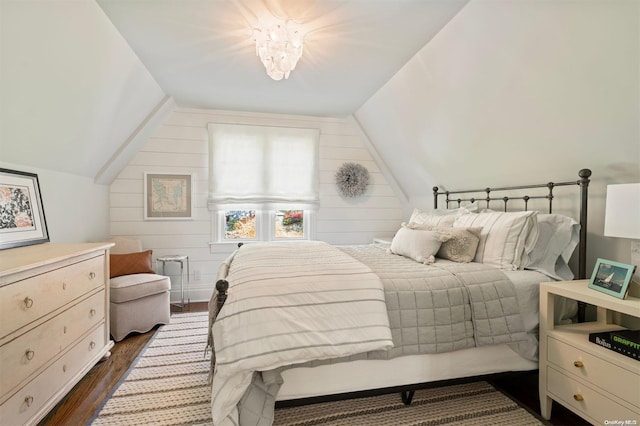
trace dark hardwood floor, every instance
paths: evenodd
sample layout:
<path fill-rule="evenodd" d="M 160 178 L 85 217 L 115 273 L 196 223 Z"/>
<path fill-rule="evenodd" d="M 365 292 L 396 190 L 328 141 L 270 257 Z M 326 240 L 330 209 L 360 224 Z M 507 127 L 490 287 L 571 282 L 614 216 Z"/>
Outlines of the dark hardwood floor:
<path fill-rule="evenodd" d="M 41 422 L 39 426 L 75 426 L 87 424 L 92 418 L 94 413 L 117 384 L 141 351 L 156 332 L 157 327 L 149 332 L 142 334 L 132 334 L 120 342 L 116 343 L 109 358 L 97 364 Z M 495 386 L 500 389 L 534 414 L 539 415 L 538 382 L 538 374 L 534 372 L 507 377 L 502 377 L 488 380 Z M 563 407 L 554 402 L 550 424 L 556 426 L 581 426 L 590 424 Z M 186 307 L 185 311 L 199 312 L 207 310 L 207 303 L 192 303 Z M 183 310 L 172 307 L 172 312 L 180 312 Z"/>
<path fill-rule="evenodd" d="M 110 357 L 94 366 L 90 371 L 39 424 L 39 426 L 74 426 L 85 425 L 92 418 L 94 413 L 101 405 L 104 399 L 109 396 L 111 392 L 142 350 L 157 331 L 157 326 L 149 332 L 143 334 L 133 333 L 121 341 L 116 343 L 112 349 Z M 195 302 L 186 306 L 184 311 L 200 312 L 207 310 L 207 302 Z M 184 312 L 181 308 L 171 305 L 171 312 Z"/>

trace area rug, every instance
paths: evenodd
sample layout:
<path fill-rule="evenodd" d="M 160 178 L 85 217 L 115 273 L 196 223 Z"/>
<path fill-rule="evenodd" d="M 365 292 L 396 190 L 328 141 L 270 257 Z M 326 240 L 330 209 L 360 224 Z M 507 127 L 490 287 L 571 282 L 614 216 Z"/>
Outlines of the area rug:
<path fill-rule="evenodd" d="M 96 426 L 167 425 L 211 425 L 210 400 L 210 388 L 207 384 L 210 354 L 205 354 L 208 316 L 206 312 L 173 314 L 170 324 L 161 327 L 129 371 L 124 379 L 99 411 L 91 424 Z M 417 391 L 409 408 L 402 403 L 398 393 L 302 406 L 276 409 L 274 425 L 291 426 L 322 425 L 347 426 L 404 426 L 461 424 L 468 425 L 540 425 L 544 424 L 525 409 L 485 381 L 427 389 Z"/>

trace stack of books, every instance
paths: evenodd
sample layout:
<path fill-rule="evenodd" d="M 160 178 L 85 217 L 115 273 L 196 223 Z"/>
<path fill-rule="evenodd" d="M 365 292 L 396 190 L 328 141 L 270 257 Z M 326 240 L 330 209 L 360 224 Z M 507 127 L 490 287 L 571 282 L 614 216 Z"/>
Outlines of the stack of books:
<path fill-rule="evenodd" d="M 592 333 L 589 334 L 589 341 L 599 345 L 610 350 L 615 351 L 640 362 L 640 330 L 617 330 L 615 331 Z"/>

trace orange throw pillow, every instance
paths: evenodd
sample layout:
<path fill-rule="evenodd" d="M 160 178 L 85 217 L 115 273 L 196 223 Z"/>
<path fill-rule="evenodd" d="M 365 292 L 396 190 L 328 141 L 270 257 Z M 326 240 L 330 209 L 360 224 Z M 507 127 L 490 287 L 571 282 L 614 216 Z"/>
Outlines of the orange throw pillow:
<path fill-rule="evenodd" d="M 152 250 L 147 250 L 147 251 L 124 254 L 110 254 L 110 278 L 126 275 L 142 273 L 155 273 L 152 267 Z"/>

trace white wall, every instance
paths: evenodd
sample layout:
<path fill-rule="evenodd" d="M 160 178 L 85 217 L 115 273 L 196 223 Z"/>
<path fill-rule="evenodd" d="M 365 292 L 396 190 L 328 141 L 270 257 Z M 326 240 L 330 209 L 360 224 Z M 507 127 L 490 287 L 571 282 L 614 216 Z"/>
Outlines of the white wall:
<path fill-rule="evenodd" d="M 448 189 L 575 180 L 579 169 L 590 168 L 593 172 L 589 203 L 588 273 L 598 257 L 626 262 L 630 261 L 630 240 L 603 237 L 604 201 L 606 184 L 640 181 L 640 63 L 639 32 L 640 2 L 635 0 L 547 1 L 473 0 L 382 88 L 359 109 L 355 115 L 405 191 L 410 195 L 412 204 L 431 205 L 430 187 L 443 184 Z"/>
<path fill-rule="evenodd" d="M 92 179 L 86 177 L 10 163 L 0 162 L 0 167 L 7 169 L 37 174 L 50 241 L 55 243 L 88 242 L 103 241 L 109 237 L 109 186 L 95 184 Z"/>
<path fill-rule="evenodd" d="M 119 175 L 110 187 L 110 232 L 112 236 L 133 236 L 141 238 L 146 249 L 153 249 L 154 257 L 170 254 L 187 254 L 190 259 L 190 295 L 192 300 L 208 300 L 213 290 L 218 266 L 235 248 L 235 244 L 209 244 L 212 240 L 210 214 L 207 208 L 208 178 L 208 147 L 207 124 L 211 122 L 318 128 L 320 132 L 320 186 L 320 204 L 317 216 L 316 239 L 335 244 L 351 244 L 370 243 L 375 236 L 391 236 L 405 219 L 401 203 L 368 151 L 360 131 L 350 119 L 236 112 L 177 108 Z M 169 172 L 192 173 L 196 175 L 194 221 L 143 221 L 143 178 L 144 172 Z M 335 170 L 346 161 L 358 162 L 368 168 L 371 178 L 370 186 L 362 197 L 352 200 L 345 199 L 337 193 L 334 183 Z M 173 280 L 173 301 L 177 298 L 178 279 Z"/>
<path fill-rule="evenodd" d="M 120 146 L 166 95 L 99 6 L 93 1 L 1 1 L 0 3 L 0 63 L 0 156 L 3 161 L 93 178 Z"/>

